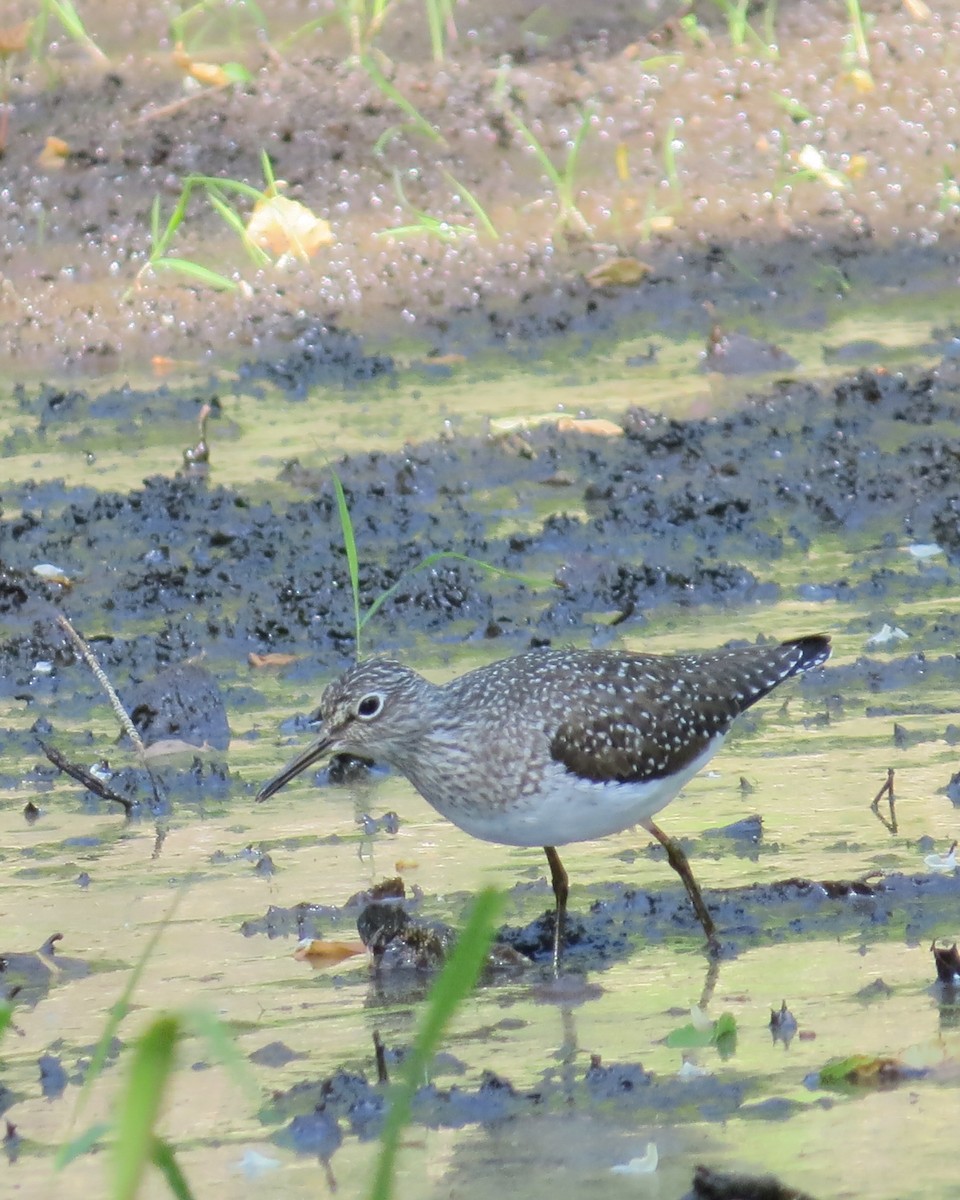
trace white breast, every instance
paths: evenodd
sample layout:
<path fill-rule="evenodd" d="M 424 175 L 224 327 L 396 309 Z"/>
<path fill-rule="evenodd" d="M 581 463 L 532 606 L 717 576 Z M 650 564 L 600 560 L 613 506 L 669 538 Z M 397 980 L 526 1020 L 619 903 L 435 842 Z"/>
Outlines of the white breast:
<path fill-rule="evenodd" d="M 558 846 L 573 842 L 594 840 L 629 828 L 652 816 L 666 806 L 722 745 L 724 736 L 713 738 L 705 751 L 678 774 L 669 778 L 637 783 L 600 783 L 584 780 L 557 764 L 552 764 L 544 777 L 542 787 L 533 795 L 520 795 L 512 802 L 496 809 L 480 805 L 458 805 L 455 810 L 440 808 L 441 812 L 464 831 L 483 840 L 515 846 Z"/>

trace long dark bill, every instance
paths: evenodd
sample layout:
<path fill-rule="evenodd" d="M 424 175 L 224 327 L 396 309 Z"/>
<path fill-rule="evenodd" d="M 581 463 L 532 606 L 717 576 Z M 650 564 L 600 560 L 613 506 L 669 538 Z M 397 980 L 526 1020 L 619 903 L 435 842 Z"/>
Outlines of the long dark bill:
<path fill-rule="evenodd" d="M 257 803 L 265 801 L 282 788 L 291 780 L 301 773 L 328 752 L 332 740 L 328 737 L 324 736 L 308 746 L 305 750 L 282 769 L 278 774 L 262 787 L 255 798 Z"/>

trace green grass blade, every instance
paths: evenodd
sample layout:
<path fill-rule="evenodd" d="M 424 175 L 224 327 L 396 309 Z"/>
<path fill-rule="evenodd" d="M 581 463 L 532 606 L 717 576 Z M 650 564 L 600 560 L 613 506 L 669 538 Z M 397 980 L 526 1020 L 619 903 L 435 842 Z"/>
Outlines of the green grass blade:
<path fill-rule="evenodd" d="M 408 99 L 385 77 L 369 54 L 364 53 L 359 59 L 359 64 L 379 89 L 409 117 L 419 131 L 436 143 L 445 146 L 446 141 L 438 130 L 434 128 Z"/>
<path fill-rule="evenodd" d="M 554 188 L 559 193 L 563 186 L 561 175 L 547 154 L 542 145 L 522 119 L 511 109 L 506 109 L 505 114 L 507 118 L 515 127 L 534 154 Z"/>
<path fill-rule="evenodd" d="M 108 57 L 95 43 L 86 30 L 78 13 L 71 0 L 45 0 L 45 7 L 53 11 L 69 36 L 82 45 L 85 49 L 102 63 L 109 62 Z"/>
<path fill-rule="evenodd" d="M 218 191 L 230 191 L 235 192 L 256 202 L 264 200 L 264 191 L 241 180 L 202 175 L 191 175 L 186 178 L 185 183 L 194 186 L 201 186 L 209 190 Z"/>
<path fill-rule="evenodd" d="M 333 473 L 333 479 L 336 495 L 338 512 L 347 559 L 354 611 L 356 655 L 359 661 L 361 650 L 361 632 L 363 624 L 361 620 L 359 594 L 359 570 L 356 544 L 352 520 L 342 484 L 338 475 Z"/>
<path fill-rule="evenodd" d="M 151 266 L 155 269 L 164 269 L 176 271 L 192 278 L 208 286 L 221 290 L 228 290 L 235 291 L 239 286 L 237 282 L 206 267 L 191 260 L 165 256 L 151 262 Z"/>
<path fill-rule="evenodd" d="M 265 149 L 261 149 L 260 157 L 262 173 L 267 186 L 265 192 L 270 195 L 276 195 L 276 182 L 270 158 Z"/>
<path fill-rule="evenodd" d="M 425 4 L 433 61 L 438 64 L 444 62 L 445 49 L 443 31 L 443 22 L 440 10 L 439 0 L 425 0 Z"/>
<path fill-rule="evenodd" d="M 432 565 L 436 562 L 446 559 L 458 561 L 480 568 L 490 573 L 510 578 L 531 586 L 537 586 L 535 580 L 506 570 L 484 561 L 452 551 L 438 551 L 432 553 L 404 573 L 398 581 L 382 592 L 372 603 L 362 617 L 359 628 L 362 629 L 382 606 L 405 582 L 409 576 Z"/>
<path fill-rule="evenodd" d="M 89 1151 L 110 1132 L 111 1126 L 109 1122 L 96 1122 L 59 1151 L 56 1163 L 57 1170 L 62 1169 Z"/>
<path fill-rule="evenodd" d="M 209 189 L 208 194 L 208 200 L 230 229 L 243 239 L 246 233 L 246 228 L 243 220 L 234 208 L 227 204 L 214 189 Z"/>
<path fill-rule="evenodd" d="M 413 1047 L 404 1062 L 401 1080 L 393 1092 L 382 1135 L 381 1146 L 370 1196 L 372 1200 L 389 1200 L 401 1133 L 408 1120 L 413 1097 L 434 1055 L 451 1017 L 476 984 L 492 938 L 494 923 L 501 908 L 502 898 L 496 890 L 487 888 L 477 896 L 466 925 L 453 951 L 431 990 Z"/>
<path fill-rule="evenodd" d="M 13 1010 L 11 1004 L 4 1002 L 0 1004 L 0 1035 L 2 1035 L 3 1031 L 9 1026 L 12 1020 L 12 1014 Z"/>
<path fill-rule="evenodd" d="M 176 1014 L 156 1018 L 136 1044 L 127 1087 L 119 1106 L 114 1149 L 113 1200 L 134 1200 L 147 1166 L 153 1159 L 156 1139 L 155 1128 L 166 1088 L 174 1069 L 176 1045 L 180 1034 L 181 1020 Z"/>
<path fill-rule="evenodd" d="M 176 894 L 168 912 L 151 935 L 139 959 L 135 965 L 117 1002 L 111 1007 L 107 1021 L 84 1077 L 84 1081 L 77 1099 L 72 1118 L 73 1122 L 79 1117 L 91 1089 L 102 1069 L 119 1026 L 130 1009 L 132 996 L 139 982 L 144 970 L 168 924 L 172 921 L 183 895 L 182 890 Z M 62 1159 L 71 1147 L 69 1143 L 59 1150 L 56 1161 L 57 1170 L 62 1167 Z"/>
<path fill-rule="evenodd" d="M 245 1092 L 255 1107 L 261 1100 L 260 1089 L 246 1059 L 243 1055 L 226 1027 L 211 1010 L 198 1007 L 184 1010 L 182 1015 L 185 1026 L 189 1033 L 206 1043 L 209 1052 L 230 1072 L 239 1088 Z"/>
<path fill-rule="evenodd" d="M 486 211 L 472 192 L 446 169 L 441 168 L 441 173 L 453 189 L 462 195 L 486 233 L 492 238 L 497 240 L 499 235 Z"/>
<path fill-rule="evenodd" d="M 164 1176 L 170 1191 L 177 1200 L 194 1200 L 193 1194 L 186 1179 L 176 1159 L 172 1146 L 163 1139 L 155 1138 L 153 1147 L 152 1162 Z"/>

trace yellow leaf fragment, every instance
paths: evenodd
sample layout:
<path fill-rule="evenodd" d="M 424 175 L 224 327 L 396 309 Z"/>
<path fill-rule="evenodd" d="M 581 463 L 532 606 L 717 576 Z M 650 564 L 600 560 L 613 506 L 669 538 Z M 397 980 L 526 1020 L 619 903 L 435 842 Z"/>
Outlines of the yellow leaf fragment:
<path fill-rule="evenodd" d="M 599 265 L 588 272 L 585 276 L 586 281 L 593 289 L 611 286 L 630 286 L 638 284 L 652 271 L 649 265 L 633 257 L 617 257 Z"/>
<path fill-rule="evenodd" d="M 253 244 L 277 256 L 289 254 L 307 262 L 321 247 L 332 244 L 335 240 L 330 225 L 298 201 L 274 194 L 257 203 L 247 225 L 247 235 Z"/>
<path fill-rule="evenodd" d="M 220 87 L 228 86 L 232 82 L 230 77 L 223 67 L 216 64 L 194 61 L 179 42 L 172 53 L 174 63 L 186 74 L 205 86 Z"/>
<path fill-rule="evenodd" d="M 872 93 L 875 89 L 875 84 L 871 73 L 866 68 L 855 68 L 848 72 L 846 78 L 859 93 L 866 94 Z"/>
<path fill-rule="evenodd" d="M 37 165 L 43 170 L 59 170 L 63 168 L 70 151 L 70 146 L 66 141 L 54 136 L 47 136 L 44 147 L 37 157 Z"/>

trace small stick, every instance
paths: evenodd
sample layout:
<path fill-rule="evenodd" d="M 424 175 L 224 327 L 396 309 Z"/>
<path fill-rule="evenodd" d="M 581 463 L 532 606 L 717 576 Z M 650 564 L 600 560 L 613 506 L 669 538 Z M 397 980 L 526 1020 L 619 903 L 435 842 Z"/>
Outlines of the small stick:
<path fill-rule="evenodd" d="M 41 741 L 39 745 L 50 762 L 60 770 L 76 780 L 100 798 L 120 804 L 129 816 L 134 806 L 132 801 L 114 792 L 84 768 L 71 762 L 56 748 Z"/>
<path fill-rule="evenodd" d="M 96 657 L 83 639 L 74 628 L 66 616 L 58 614 L 57 623 L 68 636 L 88 665 L 107 696 L 121 726 L 131 739 L 143 762 L 145 759 L 146 748 L 130 717 Z"/>
<path fill-rule="evenodd" d="M 894 775 L 894 768 L 888 768 L 886 780 L 874 798 L 870 806 L 874 814 L 891 834 L 898 834 L 898 825 L 895 810 Z M 890 814 L 889 820 L 879 812 L 879 805 L 885 794 L 888 798 Z"/>
<path fill-rule="evenodd" d="M 385 1056 L 385 1048 L 378 1030 L 374 1030 L 373 1035 L 377 1072 L 378 1083 L 385 1085 L 389 1083 L 389 1079 Z"/>

